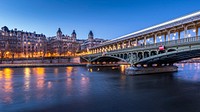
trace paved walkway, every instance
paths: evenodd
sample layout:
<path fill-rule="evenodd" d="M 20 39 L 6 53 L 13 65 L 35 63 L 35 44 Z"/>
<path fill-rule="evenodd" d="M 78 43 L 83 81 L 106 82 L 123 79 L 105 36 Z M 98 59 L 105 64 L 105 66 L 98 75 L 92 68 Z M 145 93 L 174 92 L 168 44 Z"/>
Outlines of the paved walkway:
<path fill-rule="evenodd" d="M 49 63 L 41 64 L 37 64 L 33 63 L 35 64 L 0 64 L 0 68 L 9 68 L 7 67 L 12 68 L 27 67 L 58 67 L 73 66 L 86 66 L 86 64 L 74 63 Z"/>

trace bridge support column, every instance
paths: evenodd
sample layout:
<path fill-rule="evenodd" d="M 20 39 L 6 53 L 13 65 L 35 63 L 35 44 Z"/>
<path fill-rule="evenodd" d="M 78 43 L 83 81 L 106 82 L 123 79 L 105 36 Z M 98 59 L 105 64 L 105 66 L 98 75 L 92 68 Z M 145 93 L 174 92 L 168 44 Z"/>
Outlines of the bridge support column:
<path fill-rule="evenodd" d="M 195 26 L 196 34 L 196 40 L 198 40 L 198 34 L 199 30 L 198 32 L 198 26 Z"/>
<path fill-rule="evenodd" d="M 189 37 L 187 35 L 187 28 L 188 27 L 184 26 L 184 38 L 185 38 Z"/>
<path fill-rule="evenodd" d="M 152 67 L 152 64 L 147 64 L 147 67 Z"/>
<path fill-rule="evenodd" d="M 122 49 L 124 49 L 125 48 L 124 43 L 123 41 L 122 43 Z"/>
<path fill-rule="evenodd" d="M 164 34 L 164 42 L 168 41 L 166 39 L 167 34 Z"/>
<path fill-rule="evenodd" d="M 154 44 L 156 44 L 157 34 L 155 34 L 153 40 L 154 38 Z"/>
<path fill-rule="evenodd" d="M 117 49 L 121 49 L 121 46 L 119 42 L 117 45 Z"/>
<path fill-rule="evenodd" d="M 146 37 L 144 37 L 144 44 L 146 47 Z"/>
<path fill-rule="evenodd" d="M 157 63 L 157 66 L 161 66 L 163 65 L 159 63 L 158 65 Z"/>
<path fill-rule="evenodd" d="M 135 42 L 135 46 L 138 46 L 138 39 L 136 38 Z"/>
<path fill-rule="evenodd" d="M 112 50 L 115 50 L 115 45 L 113 43 L 112 48 Z"/>
<path fill-rule="evenodd" d="M 170 31 L 168 31 L 168 32 L 167 36 L 168 34 L 167 41 L 170 41 Z"/>
<path fill-rule="evenodd" d="M 131 40 L 129 40 L 128 43 L 128 48 L 131 47 Z"/>

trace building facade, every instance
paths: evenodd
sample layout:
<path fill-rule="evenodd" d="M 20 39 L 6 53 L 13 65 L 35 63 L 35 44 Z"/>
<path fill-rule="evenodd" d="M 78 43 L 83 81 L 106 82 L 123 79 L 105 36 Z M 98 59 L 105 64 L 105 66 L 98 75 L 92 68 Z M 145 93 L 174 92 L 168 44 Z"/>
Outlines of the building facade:
<path fill-rule="evenodd" d="M 94 38 L 94 35 L 92 31 L 90 31 L 88 35 L 88 37 L 81 45 L 81 50 L 86 50 L 98 45 L 106 41 L 108 41 L 103 39 L 98 38 Z"/>
<path fill-rule="evenodd" d="M 22 30 L 22 31 L 15 29 L 10 30 L 5 26 L 1 28 L 0 33 L 0 51 L 1 59 L 4 58 L 29 58 L 46 57 L 50 57 L 55 56 L 53 57 L 60 56 L 73 56 L 78 52 L 82 50 L 86 50 L 99 44 L 105 41 L 104 39 L 94 38 L 93 32 L 91 31 L 89 32 L 88 37 L 85 41 L 85 39 L 77 39 L 77 35 L 74 29 L 70 36 L 68 35 L 64 35 L 59 27 L 58 29 L 55 36 L 47 38 L 44 34 L 38 34 L 35 32 L 26 32 Z"/>
<path fill-rule="evenodd" d="M 9 57 L 39 57 L 43 56 L 46 52 L 47 50 L 47 46 L 46 41 L 47 43 L 46 36 L 42 34 L 36 34 L 36 32 L 30 33 L 32 32 L 27 32 L 16 30 L 18 29 L 11 30 L 7 29 L 9 28 L 5 26 L 1 28 L 0 35 L 1 47 L 0 49 L 1 53 L 2 53 L 6 52 L 6 56 Z M 1 54 L 3 55 L 5 54 Z"/>
<path fill-rule="evenodd" d="M 64 35 L 62 32 L 60 28 L 58 28 L 57 35 L 53 37 L 50 37 L 48 40 L 48 51 L 49 56 L 59 56 L 74 55 L 80 48 L 80 44 L 78 40 L 77 39 L 77 35 L 74 29 L 71 35 L 72 36 Z"/>

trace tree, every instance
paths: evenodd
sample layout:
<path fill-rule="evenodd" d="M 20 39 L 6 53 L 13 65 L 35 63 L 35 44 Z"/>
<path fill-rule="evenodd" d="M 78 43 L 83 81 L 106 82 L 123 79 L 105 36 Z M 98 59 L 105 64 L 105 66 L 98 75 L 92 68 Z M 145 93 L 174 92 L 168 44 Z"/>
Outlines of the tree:
<path fill-rule="evenodd" d="M 59 56 L 58 57 L 58 63 L 60 63 L 60 58 L 63 52 L 63 41 L 59 40 L 57 42 L 59 43 L 57 45 L 59 46 L 57 47 Z"/>
<path fill-rule="evenodd" d="M 1 65 L 3 61 L 6 53 L 8 52 L 9 46 L 8 39 L 4 38 L 5 37 L 0 37 L 0 41 L 1 47 L 0 48 L 1 58 L 0 63 Z"/>
<path fill-rule="evenodd" d="M 52 63 L 53 59 L 53 53 L 55 52 L 54 45 L 55 40 L 50 40 L 48 41 L 47 42 L 47 48 L 45 49 L 47 49 L 46 53 L 47 51 L 50 55 L 50 63 Z"/>
<path fill-rule="evenodd" d="M 6 38 L 7 42 L 6 50 L 7 52 L 5 53 L 10 53 L 12 58 L 11 57 L 12 61 L 11 59 L 13 65 L 14 61 L 14 57 L 16 53 L 18 48 L 17 49 L 17 45 L 18 41 L 16 36 L 12 36 L 10 37 L 6 37 L 7 39 Z"/>
<path fill-rule="evenodd" d="M 42 63 L 44 63 L 44 58 L 47 52 L 47 43 L 44 39 L 42 42 L 42 48 L 41 46 L 42 50 L 43 53 L 42 54 Z"/>

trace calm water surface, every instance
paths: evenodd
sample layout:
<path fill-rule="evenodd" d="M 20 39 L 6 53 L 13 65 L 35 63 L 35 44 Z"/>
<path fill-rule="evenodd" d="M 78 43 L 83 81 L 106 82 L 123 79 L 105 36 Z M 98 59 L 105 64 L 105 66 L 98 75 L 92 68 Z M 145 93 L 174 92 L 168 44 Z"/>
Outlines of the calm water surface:
<path fill-rule="evenodd" d="M 10 68 L 0 69 L 0 112 L 72 112 L 200 112 L 200 64 L 179 64 L 179 72 L 175 73 L 133 76 L 127 76 L 123 75 L 125 65 L 118 69 L 114 68 L 104 68 L 88 69 L 84 67 L 78 67 L 40 68 Z"/>

